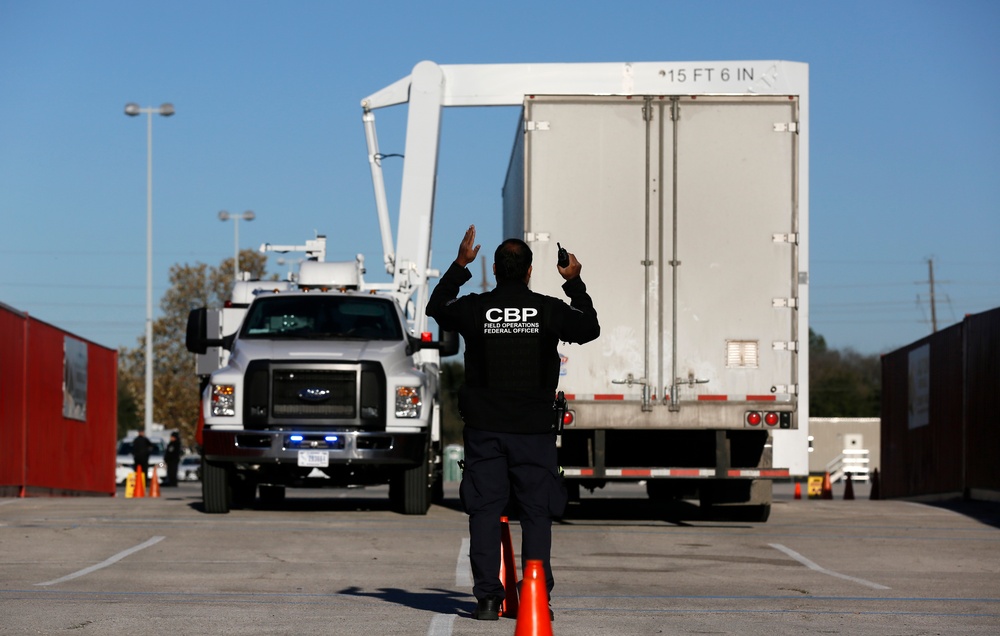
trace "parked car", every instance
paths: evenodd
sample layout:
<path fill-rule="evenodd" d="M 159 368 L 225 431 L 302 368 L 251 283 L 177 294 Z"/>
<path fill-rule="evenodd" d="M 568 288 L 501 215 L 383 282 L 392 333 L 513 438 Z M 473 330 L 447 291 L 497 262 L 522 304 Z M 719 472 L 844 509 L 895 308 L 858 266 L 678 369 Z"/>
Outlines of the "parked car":
<path fill-rule="evenodd" d="M 182 457 L 179 464 L 178 471 L 178 481 L 199 481 L 201 478 L 201 458 L 199 455 L 191 454 Z"/>
<path fill-rule="evenodd" d="M 134 472 L 134 458 L 132 454 L 132 442 L 136 436 L 133 435 L 119 441 L 116 453 L 116 483 L 125 484 L 129 474 Z M 166 475 L 166 466 L 164 460 L 164 453 L 166 442 L 162 437 L 151 437 L 149 439 L 153 446 L 149 462 L 151 468 L 155 467 L 157 477 L 162 481 Z"/>

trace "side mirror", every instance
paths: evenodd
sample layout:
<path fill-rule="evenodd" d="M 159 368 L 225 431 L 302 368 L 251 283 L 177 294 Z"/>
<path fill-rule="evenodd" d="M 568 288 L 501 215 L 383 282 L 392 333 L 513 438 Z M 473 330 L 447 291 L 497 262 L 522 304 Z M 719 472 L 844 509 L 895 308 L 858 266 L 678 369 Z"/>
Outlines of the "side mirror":
<path fill-rule="evenodd" d="M 185 340 L 185 345 L 189 352 L 199 354 L 205 354 L 207 351 L 207 322 L 206 320 L 207 308 L 199 308 L 189 312 L 186 329 Z"/>
<path fill-rule="evenodd" d="M 422 349 L 435 349 L 439 350 L 441 357 L 453 356 L 457 354 L 459 350 L 459 336 L 457 332 L 441 330 L 440 335 L 440 340 L 436 341 L 425 341 L 408 335 L 408 341 L 407 352 L 409 356 L 415 352 Z"/>
<path fill-rule="evenodd" d="M 232 345 L 233 337 L 218 339 L 208 338 L 208 308 L 198 308 L 190 312 L 188 317 L 185 336 L 185 345 L 189 352 L 206 355 L 208 347 L 216 347 L 221 346 L 229 350 Z"/>

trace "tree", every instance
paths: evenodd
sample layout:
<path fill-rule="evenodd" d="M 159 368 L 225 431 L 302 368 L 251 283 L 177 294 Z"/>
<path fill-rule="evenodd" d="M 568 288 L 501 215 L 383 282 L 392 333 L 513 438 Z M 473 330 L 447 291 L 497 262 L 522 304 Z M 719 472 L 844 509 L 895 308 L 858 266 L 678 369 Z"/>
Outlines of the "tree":
<path fill-rule="evenodd" d="M 195 372 L 195 357 L 185 347 L 187 316 L 192 309 L 203 307 L 220 307 L 229 299 L 233 284 L 233 259 L 226 259 L 217 267 L 210 267 L 202 263 L 173 265 L 170 270 L 170 287 L 161 300 L 160 307 L 162 314 L 153 324 L 153 388 L 154 404 L 153 421 L 163 425 L 165 429 L 179 431 L 183 441 L 192 445 L 198 419 L 199 397 L 199 382 Z M 119 353 L 119 414 L 133 412 L 136 424 L 145 420 L 145 338 L 143 334 L 134 349 L 123 348 Z M 250 273 L 251 279 L 265 278 L 266 256 L 256 251 L 244 250 L 240 253 L 241 270 Z"/>
<path fill-rule="evenodd" d="M 810 351 L 810 415 L 817 417 L 878 417 L 880 413 L 881 389 L 881 364 L 879 356 L 860 354 L 849 348 L 842 351 L 829 349 L 824 338 L 810 329 L 809 337 Z"/>

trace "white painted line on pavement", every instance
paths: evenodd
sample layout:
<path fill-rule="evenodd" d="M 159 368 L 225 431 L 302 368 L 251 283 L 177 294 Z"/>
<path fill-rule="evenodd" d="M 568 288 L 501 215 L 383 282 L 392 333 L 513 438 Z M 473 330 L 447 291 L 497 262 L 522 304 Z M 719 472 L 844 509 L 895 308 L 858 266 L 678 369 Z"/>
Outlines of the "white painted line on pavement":
<path fill-rule="evenodd" d="M 892 589 L 887 586 L 836 572 L 822 567 L 794 551 L 780 544 L 768 544 L 772 547 L 786 554 L 810 569 L 821 573 L 851 581 L 876 589 Z"/>
<path fill-rule="evenodd" d="M 142 543 L 117 554 L 109 558 L 102 562 L 57 579 L 41 583 L 36 583 L 35 586 L 49 586 L 77 578 L 108 566 L 134 553 L 156 544 L 164 539 L 164 536 L 155 536 Z"/>
<path fill-rule="evenodd" d="M 470 542 L 470 538 L 463 538 L 456 565 L 456 574 L 455 583 L 457 587 L 463 587 L 470 588 L 474 585 L 471 572 L 471 565 L 469 560 Z"/>
<path fill-rule="evenodd" d="M 433 618 L 428 629 L 427 636 L 451 636 L 454 622 L 457 616 L 453 614 L 436 614 Z"/>

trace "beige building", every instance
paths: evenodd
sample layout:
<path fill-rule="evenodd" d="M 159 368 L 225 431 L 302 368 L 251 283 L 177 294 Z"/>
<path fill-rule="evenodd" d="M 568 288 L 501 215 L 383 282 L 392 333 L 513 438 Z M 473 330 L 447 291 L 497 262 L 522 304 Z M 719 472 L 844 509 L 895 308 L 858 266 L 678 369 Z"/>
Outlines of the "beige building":
<path fill-rule="evenodd" d="M 809 470 L 811 474 L 822 474 L 829 472 L 833 483 L 846 479 L 846 473 L 851 472 L 853 481 L 868 481 L 870 472 L 880 467 L 880 454 L 881 422 L 880 418 L 824 418 L 810 417 L 809 422 Z"/>

